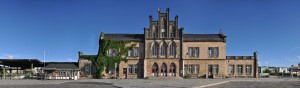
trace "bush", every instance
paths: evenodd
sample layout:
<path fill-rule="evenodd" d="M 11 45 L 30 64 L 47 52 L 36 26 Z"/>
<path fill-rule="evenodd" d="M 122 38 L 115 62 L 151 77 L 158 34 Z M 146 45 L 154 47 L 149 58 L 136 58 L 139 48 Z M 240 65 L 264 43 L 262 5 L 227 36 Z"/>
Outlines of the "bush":
<path fill-rule="evenodd" d="M 192 77 L 190 76 L 192 75 L 188 74 L 184 76 L 184 79 L 190 79 Z"/>

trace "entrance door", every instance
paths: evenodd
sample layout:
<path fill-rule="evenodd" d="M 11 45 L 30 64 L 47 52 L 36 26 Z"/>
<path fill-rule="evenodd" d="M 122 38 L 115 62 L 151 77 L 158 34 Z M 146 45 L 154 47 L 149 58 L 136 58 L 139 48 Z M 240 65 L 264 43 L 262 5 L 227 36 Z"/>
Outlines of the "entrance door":
<path fill-rule="evenodd" d="M 154 63 L 152 67 L 152 72 L 153 76 L 156 76 L 157 78 L 158 74 L 158 67 L 157 63 Z"/>
<path fill-rule="evenodd" d="M 209 78 L 213 78 L 213 65 L 208 65 L 208 76 Z"/>
<path fill-rule="evenodd" d="M 127 79 L 127 68 L 123 68 L 123 78 L 126 79 Z"/>

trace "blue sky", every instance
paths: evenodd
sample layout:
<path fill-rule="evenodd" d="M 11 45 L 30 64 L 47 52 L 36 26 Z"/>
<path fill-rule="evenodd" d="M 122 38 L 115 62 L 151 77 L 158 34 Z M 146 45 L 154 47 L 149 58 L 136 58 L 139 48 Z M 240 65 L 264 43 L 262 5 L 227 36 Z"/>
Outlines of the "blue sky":
<path fill-rule="evenodd" d="M 98 48 L 98 43 L 100 32 L 111 33 L 143 33 L 143 28 L 149 26 L 149 21 L 148 16 L 152 15 L 156 20 L 157 16 L 157 8 L 161 8 L 164 12 L 168 6 L 171 10 L 171 19 L 174 19 L 175 15 L 179 15 L 179 26 L 185 28 L 185 33 L 190 33 L 211 34 L 218 33 L 221 27 L 227 38 L 227 55 L 253 55 L 253 51 L 258 51 L 260 65 L 279 66 L 289 66 L 300 62 L 300 10 L 300 0 L 197 0 L 181 1 L 155 0 L 116 0 L 63 0 L 0 0 L 0 58 L 6 58 L 9 56 L 16 58 L 36 58 L 43 61 L 43 51 L 46 50 L 46 61 L 77 61 L 78 57 L 78 51 L 82 51 L 85 54 L 97 54 Z"/>

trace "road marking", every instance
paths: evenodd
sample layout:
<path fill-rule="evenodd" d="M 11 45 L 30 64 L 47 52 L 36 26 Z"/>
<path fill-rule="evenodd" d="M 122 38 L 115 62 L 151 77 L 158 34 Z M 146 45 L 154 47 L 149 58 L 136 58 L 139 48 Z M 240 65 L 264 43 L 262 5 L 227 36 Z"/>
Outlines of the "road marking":
<path fill-rule="evenodd" d="M 218 85 L 230 82 L 231 81 L 225 81 L 217 83 L 216 83 L 205 85 L 204 85 L 197 87 L 192 87 L 195 88 L 202 88 L 212 86 Z"/>

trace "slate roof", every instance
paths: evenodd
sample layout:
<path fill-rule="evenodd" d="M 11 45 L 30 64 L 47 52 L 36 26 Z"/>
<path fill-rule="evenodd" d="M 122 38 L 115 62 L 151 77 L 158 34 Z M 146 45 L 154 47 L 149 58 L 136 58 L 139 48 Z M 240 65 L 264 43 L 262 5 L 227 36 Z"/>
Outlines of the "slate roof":
<path fill-rule="evenodd" d="M 144 41 L 144 34 L 104 34 L 104 38 L 112 38 L 114 40 L 133 40 Z"/>
<path fill-rule="evenodd" d="M 183 41 L 192 41 L 207 42 L 222 42 L 225 40 L 219 35 L 221 34 L 183 34 Z"/>
<path fill-rule="evenodd" d="M 47 64 L 45 68 L 45 70 L 78 70 L 79 69 L 77 65 L 79 63 L 75 62 L 47 62 Z"/>
<path fill-rule="evenodd" d="M 183 41 L 190 41 L 194 42 L 192 41 L 199 42 L 223 42 L 224 40 L 224 38 L 219 34 L 183 34 Z M 128 41 L 133 40 L 144 41 L 144 34 L 104 34 L 104 37 L 107 38 L 112 38 L 114 40 L 125 40 L 127 41 L 130 40 Z"/>

